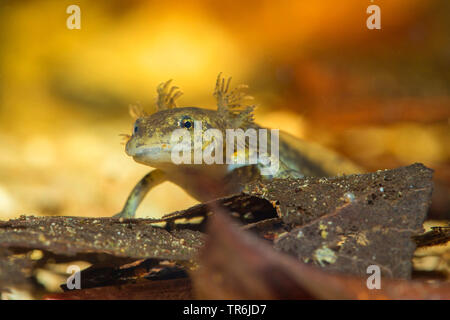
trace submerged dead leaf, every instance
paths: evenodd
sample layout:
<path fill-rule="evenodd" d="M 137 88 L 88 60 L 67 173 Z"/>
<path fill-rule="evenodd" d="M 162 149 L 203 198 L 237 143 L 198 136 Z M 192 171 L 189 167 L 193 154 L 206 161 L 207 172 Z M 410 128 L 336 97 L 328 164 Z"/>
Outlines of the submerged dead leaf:
<path fill-rule="evenodd" d="M 192 293 L 191 283 L 189 279 L 174 279 L 172 280 L 148 281 L 137 283 L 112 286 L 69 291 L 64 293 L 47 295 L 44 299 L 51 300 L 96 300 L 100 299 L 105 300 L 187 300 L 193 298 Z"/>
<path fill-rule="evenodd" d="M 204 241 L 203 236 L 200 232 L 189 230 L 167 232 L 165 229 L 151 226 L 152 220 L 128 220 L 122 223 L 118 219 L 108 218 L 51 217 L 38 217 L 28 216 L 5 222 L 0 222 L 0 247 L 27 250 L 38 249 L 58 255 L 71 256 L 75 258 L 78 254 L 106 254 L 117 257 L 123 257 L 135 259 L 150 258 L 181 260 L 191 260 Z"/>
<path fill-rule="evenodd" d="M 56 263 L 81 259 L 95 264 L 83 271 L 83 290 L 104 286 L 121 286 L 138 281 L 163 281 L 186 276 L 185 270 L 195 268 L 197 255 L 205 240 L 205 228 L 218 210 L 225 210 L 230 217 L 244 224 L 236 235 L 229 230 L 220 228 L 220 222 L 214 222 L 209 230 L 211 239 L 209 246 L 216 249 L 205 249 L 211 261 L 201 258 L 205 268 L 224 270 L 211 275 L 206 272 L 203 280 L 194 275 L 200 293 L 213 283 L 219 285 L 213 290 L 209 290 L 207 297 L 298 298 L 336 297 L 355 298 L 362 292 L 372 298 L 374 293 L 366 293 L 360 278 L 346 281 L 331 275 L 328 281 L 337 283 L 329 292 L 316 292 L 311 283 L 317 280 L 317 285 L 323 285 L 325 276 L 316 269 L 298 262 L 306 262 L 326 270 L 365 277 L 367 266 L 373 264 L 380 266 L 383 277 L 408 278 L 411 273 L 411 259 L 429 203 L 432 189 L 432 171 L 418 164 L 407 167 L 367 174 L 321 179 L 275 180 L 268 183 L 257 182 L 248 186 L 244 193 L 219 199 L 168 215 L 160 219 L 124 219 L 104 218 L 90 219 L 74 217 L 28 217 L 0 222 L 0 248 L 6 253 L 0 256 L 0 287 L 28 280 L 34 268 L 43 266 L 50 258 Z M 32 250 L 40 250 L 42 256 L 31 263 L 26 271 L 14 276 L 11 261 L 20 254 L 26 253 L 25 262 L 30 261 Z M 310 277 L 309 282 L 297 275 L 297 268 L 304 268 Z M 247 229 L 266 241 L 251 237 L 247 246 Z M 354 287 L 349 294 L 344 287 L 353 283 Z M 267 245 L 281 252 L 267 251 Z M 380 297 L 389 297 L 390 293 L 384 292 Z M 165 226 L 154 226 L 160 222 Z M 169 265 L 161 265 L 168 260 Z M 261 240 L 265 245 L 260 248 Z"/>
<path fill-rule="evenodd" d="M 191 272 L 194 291 L 196 298 L 203 299 L 450 299 L 450 284 L 446 283 L 427 284 L 423 282 L 385 279 L 381 278 L 381 289 L 367 289 L 367 277 L 359 277 L 351 276 L 340 273 L 330 273 L 316 266 L 312 266 L 301 263 L 288 255 L 275 251 L 271 246 L 247 232 L 243 232 L 222 212 L 216 212 L 215 216 L 211 219 L 208 230 L 209 236 L 200 257 L 200 269 Z"/>
<path fill-rule="evenodd" d="M 410 278 L 412 269 L 411 261 L 416 245 L 412 237 L 421 233 L 424 220 L 430 203 L 432 191 L 432 170 L 417 164 L 411 166 L 361 175 L 356 175 L 327 179 L 311 179 L 306 184 L 299 180 L 291 181 L 276 180 L 262 187 L 258 186 L 256 190 L 275 190 L 263 193 L 263 197 L 269 200 L 279 198 L 281 215 L 284 222 L 294 226 L 291 231 L 275 240 L 275 248 L 294 256 L 304 263 L 313 263 L 329 270 L 364 276 L 369 265 L 380 266 L 383 277 L 398 278 Z"/>
<path fill-rule="evenodd" d="M 432 230 L 429 231 L 421 235 L 418 235 L 414 237 L 418 247 L 425 247 L 439 245 L 443 245 L 450 241 L 450 226 L 445 226 L 447 227 L 432 227 Z"/>

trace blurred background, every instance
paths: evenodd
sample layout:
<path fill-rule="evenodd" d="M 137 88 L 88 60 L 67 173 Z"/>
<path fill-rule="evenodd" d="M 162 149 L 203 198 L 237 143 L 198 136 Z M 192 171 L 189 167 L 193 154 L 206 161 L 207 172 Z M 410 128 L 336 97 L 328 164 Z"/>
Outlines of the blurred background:
<path fill-rule="evenodd" d="M 0 0 L 0 219 L 9 219 L 23 214 L 44 215 L 109 216 L 120 211 L 132 187 L 150 168 L 136 163 L 125 154 L 120 133 L 131 133 L 133 122 L 128 113 L 128 104 L 140 103 L 149 113 L 155 111 L 156 85 L 170 78 L 185 91 L 178 104 L 215 108 L 212 94 L 217 74 L 222 71 L 227 76 L 233 76 L 234 84 L 246 83 L 257 104 L 256 121 L 262 125 L 281 129 L 308 140 L 315 141 L 338 151 L 370 171 L 421 162 L 434 169 L 436 185 L 432 210 L 433 217 L 449 217 L 450 206 L 450 2 L 446 0 L 419 0 L 275 1 L 179 1 L 109 0 L 100 1 Z M 138 216 L 158 216 L 189 207 L 197 202 L 176 186 L 166 183 L 151 191 L 138 211 Z M 66 8 L 73 3 L 81 7 L 81 30 L 68 30 Z M 367 30 L 367 6 L 375 4 L 381 8 L 381 30 Z"/>

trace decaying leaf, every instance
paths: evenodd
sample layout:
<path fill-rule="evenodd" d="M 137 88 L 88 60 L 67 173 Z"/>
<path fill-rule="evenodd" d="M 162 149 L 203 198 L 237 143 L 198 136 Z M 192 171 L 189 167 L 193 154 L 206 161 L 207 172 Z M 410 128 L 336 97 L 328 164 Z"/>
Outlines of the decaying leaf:
<path fill-rule="evenodd" d="M 82 272 L 84 293 L 69 291 L 58 298 L 94 297 L 97 293 L 100 298 L 124 297 L 120 290 L 105 291 L 100 288 L 127 288 L 129 298 L 159 298 L 153 293 L 146 293 L 146 288 L 162 288 L 176 278 L 186 279 L 186 271 L 191 271 L 197 264 L 197 256 L 206 239 L 211 238 L 200 260 L 204 265 L 193 276 L 200 297 L 295 298 L 326 298 L 397 297 L 395 293 L 385 291 L 376 293 L 364 291 L 365 285 L 361 279 L 349 275 L 366 276 L 367 266 L 373 264 L 380 266 L 383 277 L 409 278 L 412 270 L 411 259 L 418 240 L 427 238 L 420 235 L 432 192 L 432 171 L 420 164 L 368 174 L 323 179 L 274 180 L 268 183 L 256 182 L 247 186 L 242 194 L 234 195 L 195 206 L 189 209 L 167 215 L 160 219 L 132 219 L 61 217 L 28 217 L 0 222 L 0 287 L 5 288 L 29 281 L 35 268 L 43 266 L 50 259 L 56 263 L 83 260 L 94 264 Z M 244 225 L 232 232 L 226 228 L 227 221 L 215 216 L 216 211 L 222 211 Z M 429 298 L 434 289 L 421 283 L 411 283 L 410 290 L 424 287 L 423 297 Z M 328 281 L 333 284 L 325 291 L 316 291 L 315 285 L 322 285 Z M 41 251 L 42 258 L 32 260 L 30 252 Z M 324 270 L 345 273 L 347 276 L 338 276 L 320 271 Z M 385 279 L 383 283 L 393 286 L 395 292 L 402 288 Z M 211 221 L 209 236 L 205 236 L 206 227 Z M 439 287 L 438 298 L 443 294 Z M 306 275 L 299 275 L 299 270 Z"/>
<path fill-rule="evenodd" d="M 103 287 L 69 291 L 64 293 L 48 295 L 44 299 L 51 300 L 96 300 L 100 299 L 107 300 L 176 300 L 191 299 L 193 298 L 192 293 L 191 283 L 189 279 L 174 279 L 172 280 L 148 281 L 131 284 L 126 284 L 107 287 Z"/>
<path fill-rule="evenodd" d="M 405 207 L 412 211 L 418 210 L 419 214 L 414 219 L 420 222 L 424 217 L 424 209 L 428 208 L 433 187 L 432 178 L 433 170 L 426 167 L 421 164 L 412 165 L 391 170 L 381 170 L 374 173 L 352 175 L 328 178 L 282 179 L 275 179 L 270 182 L 256 182 L 246 186 L 245 193 L 263 198 L 274 204 L 286 224 L 303 225 L 332 212 L 356 200 L 364 202 L 369 206 L 376 206 L 388 209 L 395 207 Z"/>
<path fill-rule="evenodd" d="M 81 253 L 108 254 L 112 256 L 132 258 L 134 259 L 151 258 L 179 260 L 191 260 L 203 242 L 202 234 L 198 232 L 189 230 L 168 232 L 164 229 L 151 226 L 152 220 L 129 220 L 121 223 L 118 219 L 104 218 L 54 217 L 36 217 L 29 216 L 0 223 L 0 247 L 20 249 L 38 249 L 56 254 L 75 257 Z"/>
<path fill-rule="evenodd" d="M 424 247 L 438 245 L 443 245 L 450 241 L 450 226 L 446 226 L 448 227 L 432 227 L 432 230 L 429 231 L 421 235 L 418 235 L 414 237 L 418 247 Z"/>
<path fill-rule="evenodd" d="M 450 284 L 446 283 L 429 284 L 424 282 L 386 279 L 381 278 L 381 289 L 368 289 L 367 284 L 368 275 L 361 277 L 352 276 L 340 273 L 330 273 L 319 267 L 305 264 L 285 254 L 276 251 L 266 243 L 247 232 L 243 232 L 222 212 L 216 212 L 215 216 L 210 220 L 209 231 L 210 236 L 207 241 L 200 257 L 200 269 L 191 272 L 194 291 L 197 298 L 204 299 L 450 299 Z"/>
<path fill-rule="evenodd" d="M 276 239 L 275 248 L 293 255 L 303 262 L 316 264 L 333 271 L 340 271 L 348 274 L 365 275 L 368 266 L 376 265 L 381 268 L 383 276 L 393 278 L 410 278 L 412 268 L 411 261 L 416 245 L 412 237 L 422 232 L 422 227 L 430 201 L 432 192 L 432 170 L 417 164 L 407 167 L 362 175 L 357 175 L 328 179 L 310 179 L 307 183 L 301 184 L 305 181 L 276 181 L 255 190 L 276 190 L 262 194 L 267 200 L 280 199 L 280 210 L 282 219 L 287 223 L 295 226 L 290 232 Z"/>
<path fill-rule="evenodd" d="M 30 287 L 29 280 L 28 280 L 32 273 L 33 265 L 33 261 L 22 254 L 15 255 L 10 251 L 6 249 L 0 248 L 0 293 L 9 291 L 8 289 L 12 287 L 16 288 L 20 288 L 29 289 Z"/>

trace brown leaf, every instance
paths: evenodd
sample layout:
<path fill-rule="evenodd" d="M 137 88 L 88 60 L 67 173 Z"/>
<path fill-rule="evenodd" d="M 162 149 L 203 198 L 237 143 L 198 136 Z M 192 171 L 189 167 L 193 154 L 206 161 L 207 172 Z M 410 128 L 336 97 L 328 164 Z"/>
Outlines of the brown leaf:
<path fill-rule="evenodd" d="M 414 239 L 418 247 L 424 247 L 428 246 L 441 245 L 445 244 L 450 241 L 450 226 L 446 226 L 448 227 L 432 227 L 432 230 L 420 235 L 415 236 Z"/>
<path fill-rule="evenodd" d="M 433 170 L 417 163 L 412 165 L 389 170 L 381 170 L 374 173 L 360 174 L 328 178 L 282 179 L 275 179 L 269 182 L 256 182 L 246 186 L 245 193 L 265 199 L 272 203 L 278 208 L 279 214 L 287 224 L 303 225 L 332 212 L 348 204 L 354 199 L 364 202 L 368 205 L 375 205 L 386 208 L 404 206 L 412 210 L 419 209 L 421 214 L 417 216 L 417 220 L 422 220 L 424 208 L 428 208 L 433 187 L 432 178 Z"/>
<path fill-rule="evenodd" d="M 381 284 L 381 289 L 368 289 L 366 284 L 367 278 L 329 273 L 320 268 L 304 264 L 287 255 L 276 251 L 263 241 L 233 225 L 228 217 L 221 210 L 216 208 L 216 214 L 210 221 L 208 231 L 210 235 L 200 256 L 200 268 L 196 271 L 191 272 L 195 297 L 202 299 L 450 299 L 450 284 L 430 284 L 413 281 L 382 279 Z"/>
<path fill-rule="evenodd" d="M 8 291 L 7 289 L 8 287 L 21 288 L 29 288 L 29 282 L 28 280 L 32 273 L 33 265 L 33 261 L 29 259 L 24 255 L 15 255 L 7 249 L 0 248 L 0 292 Z"/>
<path fill-rule="evenodd" d="M 377 265 L 381 268 L 383 276 L 393 278 L 410 278 L 412 267 L 411 260 L 416 246 L 411 237 L 422 232 L 422 227 L 431 198 L 432 188 L 432 170 L 417 164 L 396 169 L 361 175 L 355 175 L 326 179 L 311 179 L 307 182 L 300 180 L 291 181 L 277 180 L 263 186 L 257 186 L 256 195 L 263 190 L 274 190 L 264 192 L 262 196 L 269 200 L 279 199 L 280 214 L 285 223 L 296 226 L 289 233 L 275 239 L 275 248 L 297 257 L 301 262 L 318 264 L 327 269 L 357 275 L 365 275 L 368 265 Z"/>
<path fill-rule="evenodd" d="M 177 231 L 169 232 L 161 228 L 151 226 L 151 220 L 130 220 L 122 223 L 118 219 L 108 218 L 50 217 L 36 217 L 28 216 L 6 222 L 0 222 L 0 247 L 8 248 L 39 249 L 60 255 L 73 256 L 82 253 L 89 253 L 108 254 L 114 256 L 138 259 L 143 258 L 151 258 L 181 260 L 189 260 L 193 258 L 198 249 L 203 243 L 203 238 L 201 233 L 194 231 L 186 230 L 181 233 Z"/>
<path fill-rule="evenodd" d="M 219 206 L 226 208 L 230 215 L 247 224 L 242 228 L 251 230 L 281 250 L 288 252 L 301 259 L 305 259 L 328 268 L 355 274 L 365 274 L 366 267 L 373 262 L 381 266 L 385 276 L 408 277 L 411 269 L 410 258 L 416 244 L 409 238 L 420 231 L 431 191 L 431 170 L 417 164 L 408 167 L 368 174 L 325 179 L 275 180 L 267 184 L 256 183 L 250 186 L 250 191 L 195 206 L 187 210 L 171 214 L 159 219 L 137 219 L 121 220 L 110 218 L 91 219 L 72 217 L 25 217 L 0 223 L 0 248 L 7 248 L 12 252 L 5 257 L 0 257 L 0 266 L 4 275 L 12 272 L 8 259 L 10 254 L 38 249 L 43 250 L 44 258 L 30 267 L 42 266 L 50 258 L 54 258 L 55 262 L 72 261 L 79 259 L 96 263 L 89 271 L 89 286 L 102 286 L 137 279 L 131 270 L 127 273 L 119 266 L 140 259 L 169 260 L 192 266 L 191 262 L 204 242 L 204 234 L 194 230 L 202 230 L 215 208 Z M 199 216 L 204 218 L 201 224 L 188 221 Z M 166 223 L 165 228 L 153 226 L 156 221 Z M 308 237 L 299 237 L 300 230 L 304 236 L 308 232 Z M 1 279 L 15 279 L 6 275 Z"/>
<path fill-rule="evenodd" d="M 192 299 L 192 291 L 191 284 L 189 279 L 176 279 L 172 280 L 146 281 L 134 284 L 129 284 L 105 287 L 68 291 L 63 293 L 47 295 L 43 299 L 52 300 L 130 300 L 179 300 Z"/>

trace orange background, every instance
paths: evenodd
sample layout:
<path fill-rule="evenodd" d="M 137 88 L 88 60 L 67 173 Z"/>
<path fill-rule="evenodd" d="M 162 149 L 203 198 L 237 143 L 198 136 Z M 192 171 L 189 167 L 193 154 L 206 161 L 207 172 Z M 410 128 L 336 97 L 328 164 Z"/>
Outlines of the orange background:
<path fill-rule="evenodd" d="M 247 83 L 258 107 L 255 120 L 265 126 L 282 129 L 338 150 L 369 170 L 384 169 L 420 161 L 436 170 L 435 212 L 449 213 L 450 157 L 450 40 L 450 2 L 446 0 L 304 1 L 144 1 L 140 0 L 124 1 L 7 1 L 0 2 L 0 218 L 5 219 L 24 214 L 47 215 L 110 216 L 119 211 L 132 187 L 149 169 L 126 157 L 119 133 L 131 133 L 132 121 L 128 114 L 128 105 L 138 102 L 149 112 L 155 111 L 156 84 L 171 78 L 185 91 L 178 104 L 214 108 L 212 92 L 218 72 L 233 76 L 234 83 Z M 166 183 L 151 192 L 138 212 L 139 216 L 158 216 L 196 203 L 178 187 Z M 81 7 L 81 30 L 68 30 L 66 7 L 75 3 Z M 381 30 L 368 30 L 366 8 L 373 3 L 381 7 Z"/>

